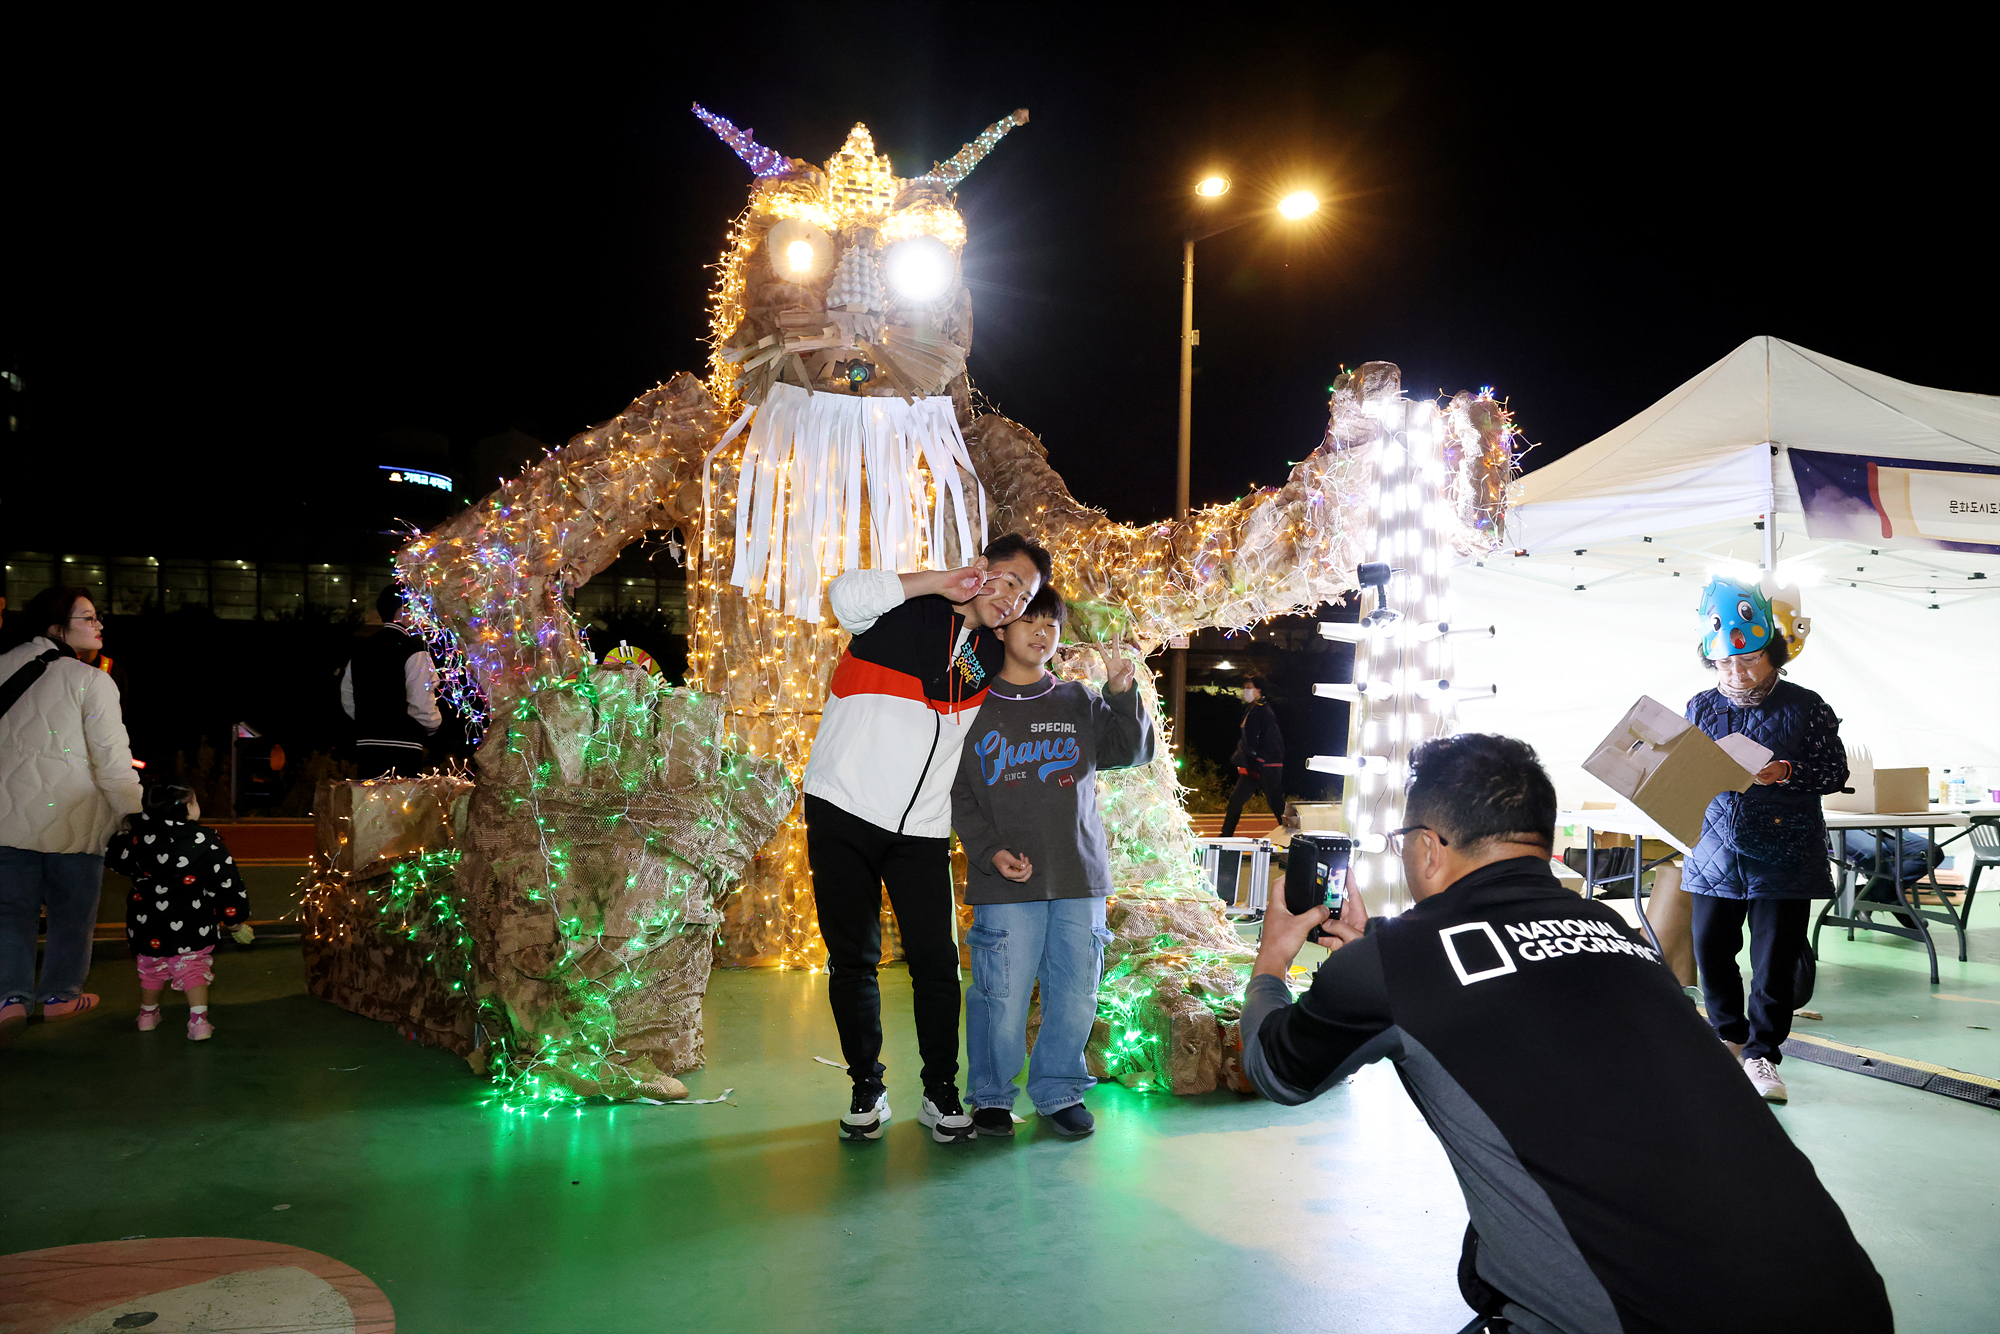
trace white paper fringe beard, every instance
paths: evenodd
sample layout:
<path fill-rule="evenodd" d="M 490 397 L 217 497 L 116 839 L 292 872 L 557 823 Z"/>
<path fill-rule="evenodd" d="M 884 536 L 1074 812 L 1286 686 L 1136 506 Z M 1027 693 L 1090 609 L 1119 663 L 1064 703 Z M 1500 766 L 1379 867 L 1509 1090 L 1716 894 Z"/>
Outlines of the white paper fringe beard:
<path fill-rule="evenodd" d="M 928 397 L 911 402 L 895 397 L 814 393 L 780 382 L 754 411 L 741 465 L 732 584 L 784 613 L 818 623 L 827 580 L 860 566 L 864 484 L 871 567 L 904 571 L 940 567 L 955 536 L 958 559 L 968 560 L 986 545 L 988 520 L 986 491 L 975 480 L 976 517 L 960 475 L 973 477 L 972 464 L 950 397 Z"/>

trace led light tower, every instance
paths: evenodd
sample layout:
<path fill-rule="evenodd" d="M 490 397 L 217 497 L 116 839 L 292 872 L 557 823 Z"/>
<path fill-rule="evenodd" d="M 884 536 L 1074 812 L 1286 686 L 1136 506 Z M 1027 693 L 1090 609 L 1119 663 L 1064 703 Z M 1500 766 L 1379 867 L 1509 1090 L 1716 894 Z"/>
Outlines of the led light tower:
<path fill-rule="evenodd" d="M 1377 407 L 1376 482 L 1372 493 L 1374 528 L 1367 541 L 1370 559 L 1361 566 L 1363 613 L 1360 624 L 1322 623 L 1322 636 L 1356 644 L 1353 684 L 1324 684 L 1315 693 L 1351 702 L 1348 754 L 1312 758 L 1311 768 L 1346 776 L 1345 818 L 1356 843 L 1353 874 L 1372 911 L 1398 913 L 1411 905 L 1399 862 L 1387 846 L 1386 834 L 1402 826 L 1409 753 L 1421 742 L 1457 731 L 1456 708 L 1463 699 L 1492 696 L 1492 686 L 1470 687 L 1454 681 L 1451 642 L 1458 634 L 1492 634 L 1491 625 L 1456 625 L 1446 620 L 1454 518 L 1445 495 L 1447 477 L 1442 424 L 1436 405 L 1395 397 Z"/>

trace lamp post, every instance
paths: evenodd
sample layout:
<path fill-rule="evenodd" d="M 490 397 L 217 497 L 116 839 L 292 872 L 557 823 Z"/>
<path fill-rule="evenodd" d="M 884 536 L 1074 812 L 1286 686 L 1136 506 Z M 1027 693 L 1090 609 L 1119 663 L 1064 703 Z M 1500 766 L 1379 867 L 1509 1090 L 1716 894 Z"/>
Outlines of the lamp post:
<path fill-rule="evenodd" d="M 1181 312 L 1176 521 L 1186 521 L 1190 512 L 1191 426 L 1193 350 L 1199 343 L 1199 332 L 1193 324 L 1194 282 L 1194 252 L 1196 243 L 1258 219 L 1261 210 L 1206 229 L 1190 226 L 1183 239 L 1182 308 Z M 1173 749 L 1177 759 L 1184 754 L 1186 678 L 1186 647 L 1170 648 L 1168 690 L 1174 722 Z M 1308 191 L 1296 191 L 1279 201 L 1275 211 L 1288 222 L 1301 220 L 1319 211 L 1319 199 Z M 1203 201 L 1217 200 L 1228 193 L 1232 185 L 1225 176 L 1207 176 L 1195 186 L 1194 194 Z"/>

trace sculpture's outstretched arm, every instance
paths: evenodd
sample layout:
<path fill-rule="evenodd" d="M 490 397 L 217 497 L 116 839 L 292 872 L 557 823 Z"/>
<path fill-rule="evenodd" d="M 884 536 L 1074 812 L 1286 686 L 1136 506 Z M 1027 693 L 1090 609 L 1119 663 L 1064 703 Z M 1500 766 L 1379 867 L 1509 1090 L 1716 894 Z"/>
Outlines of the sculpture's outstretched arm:
<path fill-rule="evenodd" d="M 996 414 L 979 417 L 965 434 L 976 466 L 994 505 L 994 531 L 1019 530 L 1038 539 L 1053 555 L 1065 593 L 1088 618 L 1096 610 L 1107 623 L 1090 627 L 1094 638 L 1129 638 L 1149 646 L 1204 626 L 1238 627 L 1339 598 L 1357 587 L 1356 570 L 1366 537 L 1374 461 L 1372 452 L 1345 448 L 1332 439 L 1294 467 L 1284 487 L 1255 492 L 1232 504 L 1198 510 L 1187 519 L 1137 527 L 1114 523 L 1102 512 L 1078 502 L 1048 463 L 1043 445 L 1027 428 Z"/>
<path fill-rule="evenodd" d="M 1358 587 L 1356 573 L 1374 525 L 1377 454 L 1388 417 L 1402 412 L 1400 372 L 1391 362 L 1370 362 L 1338 376 L 1329 402 L 1329 425 L 1322 445 L 1294 467 L 1285 485 L 1144 528 L 1122 525 L 1075 500 L 1032 432 L 997 413 L 979 417 L 964 431 L 974 463 L 994 505 L 996 531 L 1019 529 L 1047 545 L 1061 571 L 1064 591 L 1093 625 L 1081 627 L 1088 638 L 1129 638 L 1149 646 L 1205 626 L 1238 627 L 1339 598 Z M 1512 461 L 1512 425 L 1504 406 L 1484 392 L 1457 394 L 1436 416 L 1444 435 L 1438 493 L 1452 524 L 1452 542 L 1463 553 L 1492 551 L 1501 540 Z"/>
<path fill-rule="evenodd" d="M 588 661 L 587 650 L 561 597 L 609 565 L 624 547 L 647 532 L 680 526 L 692 536 L 700 517 L 700 462 L 726 425 L 700 382 L 685 372 L 642 396 L 617 417 L 573 439 L 437 528 L 410 541 L 397 556 L 397 570 L 409 590 L 420 627 L 450 631 L 478 687 L 495 710 L 547 683 L 572 676 Z"/>

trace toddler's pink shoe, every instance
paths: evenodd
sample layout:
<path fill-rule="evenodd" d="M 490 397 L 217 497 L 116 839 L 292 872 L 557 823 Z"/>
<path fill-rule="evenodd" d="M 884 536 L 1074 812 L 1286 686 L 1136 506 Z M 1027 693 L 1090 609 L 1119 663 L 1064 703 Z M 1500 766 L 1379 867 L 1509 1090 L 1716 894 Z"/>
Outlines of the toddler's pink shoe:
<path fill-rule="evenodd" d="M 189 1017 L 187 1030 L 189 1041 L 203 1041 L 209 1039 L 213 1034 L 215 1030 L 207 1015 L 203 1014 Z"/>
<path fill-rule="evenodd" d="M 149 1032 L 155 1030 L 161 1022 L 161 1012 L 158 1006 L 150 1009 L 142 1008 L 139 1012 L 137 1018 L 137 1029 L 142 1032 Z"/>
<path fill-rule="evenodd" d="M 10 1002 L 0 1006 L 0 1045 L 6 1045 L 18 1037 L 25 1027 L 28 1016 L 27 1006 L 19 1002 Z"/>

